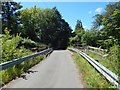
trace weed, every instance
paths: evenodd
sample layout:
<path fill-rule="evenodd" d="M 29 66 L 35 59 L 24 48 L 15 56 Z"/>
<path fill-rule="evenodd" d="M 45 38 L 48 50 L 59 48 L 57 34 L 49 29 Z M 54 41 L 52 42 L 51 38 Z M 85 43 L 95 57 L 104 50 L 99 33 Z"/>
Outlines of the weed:
<path fill-rule="evenodd" d="M 76 53 L 73 53 L 73 57 L 78 66 L 80 71 L 82 74 L 83 80 L 85 81 L 89 88 L 102 88 L 100 89 L 105 88 L 113 88 L 114 90 L 115 86 L 114 86 L 110 83 L 99 73 L 98 74 L 98 70 L 97 72 L 95 68 L 92 68 L 94 67 L 90 65 L 89 62 L 88 62 L 81 56 Z"/>

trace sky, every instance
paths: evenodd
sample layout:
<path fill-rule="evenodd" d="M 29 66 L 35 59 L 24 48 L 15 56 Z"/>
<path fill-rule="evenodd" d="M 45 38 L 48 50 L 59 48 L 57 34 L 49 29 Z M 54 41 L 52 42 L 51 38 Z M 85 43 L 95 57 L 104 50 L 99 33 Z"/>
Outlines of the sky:
<path fill-rule="evenodd" d="M 108 3 L 109 5 L 109 2 L 21 2 L 22 7 L 23 5 L 23 9 L 26 8 L 30 8 L 34 6 L 35 4 L 37 7 L 44 8 L 53 8 L 55 6 L 61 14 L 63 18 L 64 19 L 69 23 L 70 27 L 74 30 L 76 23 L 77 20 L 81 20 L 84 28 L 86 29 L 90 29 L 92 26 L 92 22 L 94 21 L 93 16 L 97 15 L 95 14 L 100 14 L 105 11 L 105 8 Z"/>

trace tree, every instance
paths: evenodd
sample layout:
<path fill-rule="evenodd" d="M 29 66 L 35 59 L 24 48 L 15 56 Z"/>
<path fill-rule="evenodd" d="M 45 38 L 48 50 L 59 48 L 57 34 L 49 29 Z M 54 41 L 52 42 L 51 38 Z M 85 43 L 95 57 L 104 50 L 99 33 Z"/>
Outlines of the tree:
<path fill-rule="evenodd" d="M 77 20 L 77 22 L 75 28 L 75 32 L 76 34 L 80 32 L 82 32 L 80 31 L 84 29 L 83 28 L 81 20 Z"/>
<path fill-rule="evenodd" d="M 77 25 L 76 23 L 75 30 L 77 30 L 83 28 L 82 25 L 82 24 L 81 20 L 77 20 Z"/>
<path fill-rule="evenodd" d="M 63 19 L 62 18 L 61 14 L 60 13 L 57 9 L 56 7 L 52 8 L 51 12 L 53 12 L 51 14 L 47 14 L 47 15 L 51 15 L 50 18 L 51 21 L 50 22 L 48 26 L 49 26 L 48 30 L 49 29 L 47 32 L 49 31 L 50 32 L 49 35 L 50 37 L 47 38 L 47 40 L 51 41 L 51 43 L 54 48 L 61 49 L 61 48 L 64 49 L 67 47 L 69 38 L 72 30 L 71 29 L 68 23 Z M 46 36 L 49 36 L 47 34 L 46 34 L 45 32 Z"/>
<path fill-rule="evenodd" d="M 99 37 L 99 32 L 96 30 L 89 30 L 87 31 L 83 34 L 81 38 L 83 44 L 84 42 L 87 46 L 88 45 L 92 46 L 97 47 L 97 41 Z"/>
<path fill-rule="evenodd" d="M 102 24 L 102 22 L 103 16 L 99 14 L 96 15 L 92 18 L 95 18 L 95 22 L 94 20 L 93 25 L 92 29 L 100 29 L 100 27 Z"/>
<path fill-rule="evenodd" d="M 2 15 L 2 30 L 4 34 L 4 30 L 6 27 L 12 31 L 9 33 L 13 34 L 16 34 L 18 31 L 18 25 L 20 24 L 19 15 L 20 15 L 19 11 L 22 7 L 23 6 L 19 4 L 21 3 L 13 2 L 2 2 L 2 13 L 1 11 Z"/>
<path fill-rule="evenodd" d="M 105 33 L 106 31 L 107 35 L 106 37 L 110 38 L 109 37 L 111 36 L 118 41 L 119 41 L 119 42 L 116 43 L 120 44 L 120 24 L 119 20 L 120 22 L 120 10 L 114 10 L 110 17 L 112 18 L 104 17 L 103 21 L 104 29 L 103 27 L 104 31 Z"/>
<path fill-rule="evenodd" d="M 85 32 L 83 27 L 82 24 L 81 20 L 77 20 L 77 22 L 75 26 L 75 30 L 72 35 L 73 35 L 73 40 L 71 37 L 71 39 L 72 44 L 79 45 L 77 44 L 82 44 L 81 39 L 81 38 L 84 33 Z"/>
<path fill-rule="evenodd" d="M 101 26 L 103 27 L 100 29 L 101 33 L 101 35 L 103 38 L 97 41 L 99 42 L 99 41 L 103 43 L 101 43 L 104 48 L 110 48 L 112 45 L 117 44 L 119 45 L 120 43 L 120 21 L 119 23 L 120 19 L 120 2 L 114 2 L 116 3 L 112 3 L 108 4 L 106 8 L 105 9 L 106 11 L 101 14 L 99 14 L 95 15 L 95 21 L 93 22 L 93 26 L 96 30 L 97 29 Z"/>
<path fill-rule="evenodd" d="M 37 41 L 40 34 L 40 31 L 41 27 L 39 26 L 41 26 L 40 22 L 41 20 L 40 21 L 41 17 L 42 12 L 41 14 L 42 10 L 41 12 L 40 8 L 37 8 L 35 5 L 33 8 L 27 9 L 27 8 L 20 11 L 20 15 L 21 25 L 20 33 L 21 33 L 23 37 L 27 37 L 35 41 Z"/>
<path fill-rule="evenodd" d="M 45 44 L 55 48 L 56 49 L 66 48 L 68 44 L 69 37 L 71 33 L 72 30 L 71 29 L 68 23 L 63 19 L 62 18 L 61 14 L 60 13 L 57 9 L 56 7 L 55 7 L 51 9 L 49 8 L 41 10 L 42 9 L 38 8 L 36 6 L 34 7 L 29 9 L 25 9 L 21 11 L 21 17 L 20 15 L 22 23 L 21 27 L 22 29 L 21 28 L 22 32 L 21 30 L 23 36 L 28 37 L 33 40 L 36 40 L 36 38 L 39 37 L 39 41 L 37 38 L 37 42 L 38 41 L 42 43 L 46 43 Z"/>

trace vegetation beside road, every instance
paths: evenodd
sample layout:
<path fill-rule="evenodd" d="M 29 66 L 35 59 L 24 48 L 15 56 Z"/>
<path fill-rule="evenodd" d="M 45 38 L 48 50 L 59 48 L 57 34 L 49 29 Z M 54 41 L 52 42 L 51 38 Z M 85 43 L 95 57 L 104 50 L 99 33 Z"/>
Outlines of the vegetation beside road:
<path fill-rule="evenodd" d="M 78 44 L 82 46 L 86 46 L 87 45 L 95 47 L 100 47 L 104 49 L 108 49 L 109 50 L 112 46 L 116 45 L 120 45 L 120 21 L 119 23 L 120 19 L 120 1 L 118 2 L 116 2 L 108 4 L 105 9 L 103 13 L 99 14 L 97 14 L 93 17 L 94 19 L 93 24 L 92 22 L 92 27 L 91 29 L 87 29 L 87 31 L 84 27 L 83 29 L 82 21 L 80 20 L 77 21 L 74 32 L 72 33 L 72 37 L 70 39 L 71 45 L 76 45 Z"/>
<path fill-rule="evenodd" d="M 45 8 L 45 9 L 35 6 L 28 9 L 29 8 L 22 9 L 21 11 L 22 5 L 20 3 L 14 2 L 2 2 L 2 18 L 0 18 L 2 22 L 2 31 L 3 35 L 5 32 L 5 28 L 9 28 L 7 29 L 11 30 L 10 33 L 12 35 L 16 35 L 21 33 L 21 37 L 30 39 L 36 42 L 43 43 L 49 46 L 54 48 L 55 49 L 66 49 L 68 45 L 69 38 L 71 34 L 72 30 L 69 25 L 65 20 L 57 9 L 56 7 L 50 8 Z"/>
<path fill-rule="evenodd" d="M 105 60 L 98 56 L 96 57 L 95 55 L 97 54 L 91 52 L 91 53 L 88 54 L 95 59 L 96 59 L 101 63 L 107 67 L 118 75 L 120 76 L 120 69 L 119 71 L 120 65 L 120 21 L 120 0 L 119 2 L 109 3 L 106 7 L 103 13 L 97 14 L 93 17 L 94 19 L 93 23 L 92 24 L 92 28 L 88 30 L 87 28 L 87 30 L 83 28 L 82 21 L 80 20 L 77 21 L 74 32 L 73 32 L 71 37 L 70 40 L 70 45 L 76 47 L 76 46 L 79 47 L 79 46 L 81 47 L 90 46 L 105 49 L 107 50 L 107 54 L 109 54 L 104 58 Z M 95 52 L 98 53 L 100 52 Z"/>
<path fill-rule="evenodd" d="M 39 45 L 33 41 L 29 39 L 25 39 L 24 37 L 24 39 L 18 35 L 14 36 L 9 34 L 9 31 L 5 31 L 5 34 L 2 34 L 0 38 L 0 41 L 2 41 L 2 47 L 1 45 L 2 49 L 1 50 L 2 54 L 1 52 L 2 58 L 1 63 L 14 59 L 15 59 L 28 55 L 35 53 L 30 49 L 33 47 L 39 47 Z M 1 86 L 7 83 L 17 77 L 20 77 L 22 73 L 26 72 L 27 70 L 33 66 L 41 61 L 44 57 L 45 56 L 42 55 L 38 56 L 29 60 L 23 62 L 17 65 L 13 65 L 15 66 L 9 68 L 2 71 L 0 71 L 0 78 L 2 78 L 2 81 L 0 81 L 0 86 Z M 28 47 L 25 46 L 28 45 Z M 24 40 L 25 42 L 22 41 Z"/>
<path fill-rule="evenodd" d="M 114 86 L 105 79 L 104 76 L 103 76 L 98 72 L 97 72 L 95 68 L 90 65 L 88 61 L 87 63 L 87 60 L 86 60 L 81 56 L 78 54 L 74 52 L 73 53 L 72 55 L 77 65 L 79 70 L 80 70 L 80 72 L 82 75 L 84 81 L 87 85 L 88 87 L 86 88 L 100 88 L 98 89 L 102 88 L 100 89 L 105 88 L 111 88 L 115 89 L 117 87 Z"/>
<path fill-rule="evenodd" d="M 22 57 L 34 53 L 34 51 L 40 51 L 49 47 L 51 47 L 55 49 L 66 49 L 68 45 L 69 37 L 71 34 L 72 29 L 70 28 L 69 24 L 65 20 L 57 9 L 56 7 L 43 9 L 35 6 L 28 9 L 29 8 L 22 9 L 21 11 L 22 6 L 20 3 L 16 2 L 1 2 L 2 7 L 1 11 L 1 15 L 0 19 L 2 22 L 2 35 L 0 32 L 0 42 L 3 44 L 0 44 L 0 57 L 2 58 L 1 63 L 14 59 Z M 1 80 L 0 85 L 2 85 L 9 82 L 10 81 L 25 72 L 31 67 L 36 64 L 40 62 L 44 57 L 45 56 L 41 55 L 34 58 L 21 63 L 22 64 L 16 65 L 14 66 L 2 71 L 0 71 L 0 77 L 2 78 L 2 82 Z"/>
<path fill-rule="evenodd" d="M 100 56 L 102 55 L 96 54 L 99 52 L 94 52 L 96 51 L 92 52 L 88 50 L 85 51 L 85 53 L 94 59 L 98 62 L 100 63 L 107 68 L 118 75 L 119 73 L 119 68 L 118 70 L 119 66 L 119 62 L 117 61 L 119 61 L 119 57 L 118 57 L 120 53 L 120 51 L 119 46 L 115 46 L 110 48 L 110 52 L 108 54 L 106 53 L 107 54 Z"/>
<path fill-rule="evenodd" d="M 4 62 L 27 55 L 32 54 L 34 50 L 38 50 L 39 52 L 41 45 L 41 43 L 43 43 L 48 47 L 52 47 L 55 49 L 66 49 L 69 43 L 70 46 L 75 46 L 79 45 L 84 47 L 85 46 L 89 45 L 90 46 L 96 47 L 100 47 L 104 49 L 107 49 L 108 57 L 105 58 L 105 62 L 99 57 L 95 57 L 92 53 L 88 53 L 90 56 L 96 59 L 114 72 L 120 75 L 120 71 L 118 71 L 118 68 L 120 68 L 120 1 L 108 4 L 105 9 L 103 13 L 95 15 L 94 17 L 94 21 L 91 29 L 90 30 L 86 30 L 83 26 L 81 20 L 77 20 L 77 24 L 76 24 L 74 32 L 72 34 L 72 29 L 59 12 L 56 7 L 43 9 L 35 6 L 30 8 L 26 8 L 21 10 L 22 6 L 20 3 L 14 2 L 2 2 L 2 7 L 1 16 L 0 20 L 2 21 L 2 34 L 0 34 L 0 42 L 2 42 L 2 44 L 0 44 L 0 52 L 2 60 L 2 62 Z M 14 78 L 18 76 L 37 63 L 42 59 L 44 58 L 44 56 L 40 56 L 24 62 L 19 65 L 17 65 L 0 72 L 0 74 L 3 79 L 1 83 L 2 85 L 6 83 Z M 91 77 L 86 77 L 85 81 L 86 80 L 89 81 L 88 84 L 91 87 L 100 87 L 102 88 L 107 86 L 108 87 L 113 87 L 107 83 L 99 74 L 95 75 L 95 76 L 90 73 Z M 92 73 L 96 73 L 98 71 L 96 71 L 90 66 L 80 57 L 78 58 L 76 54 L 75 57 L 82 60 L 76 61 L 79 63 L 83 63 L 83 72 L 87 72 L 85 74 L 88 75 L 89 68 Z M 85 68 L 85 64 L 89 66 Z M 101 78 L 102 82 L 98 82 Z M 90 81 L 92 77 L 93 81 Z M 99 83 L 96 86 L 95 83 Z M 99 77 L 94 79 L 94 77 L 98 77 L 97 76 Z"/>

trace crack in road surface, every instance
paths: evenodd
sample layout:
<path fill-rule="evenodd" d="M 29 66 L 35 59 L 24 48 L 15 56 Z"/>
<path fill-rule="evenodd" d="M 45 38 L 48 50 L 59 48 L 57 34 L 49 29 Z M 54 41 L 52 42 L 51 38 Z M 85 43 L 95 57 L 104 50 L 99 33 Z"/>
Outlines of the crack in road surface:
<path fill-rule="evenodd" d="M 29 73 L 22 74 L 23 78 L 18 78 L 15 80 L 14 80 L 5 86 L 3 87 L 6 88 L 83 88 L 83 85 L 80 79 L 78 71 L 76 68 L 76 66 L 68 50 L 57 50 L 53 51 L 51 55 L 49 57 L 42 61 L 40 63 L 29 70 Z"/>

